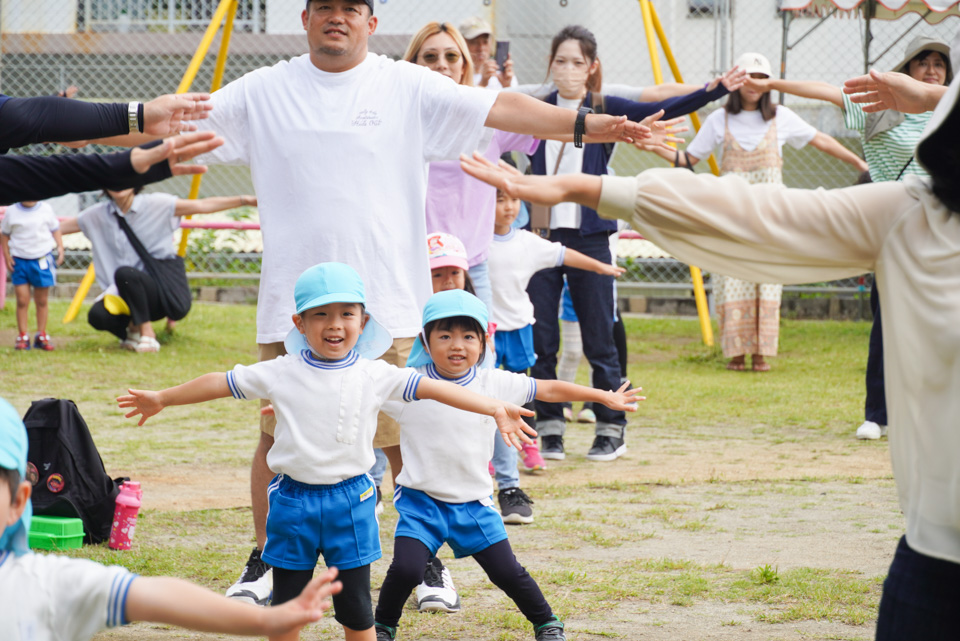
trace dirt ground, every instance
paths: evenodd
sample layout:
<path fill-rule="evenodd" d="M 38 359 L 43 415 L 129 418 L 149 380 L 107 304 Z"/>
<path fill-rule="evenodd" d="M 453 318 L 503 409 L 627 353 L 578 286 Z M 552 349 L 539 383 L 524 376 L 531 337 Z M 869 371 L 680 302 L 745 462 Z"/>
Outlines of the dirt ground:
<path fill-rule="evenodd" d="M 733 641 L 836 639 L 873 639 L 874 614 L 862 623 L 842 623 L 843 616 L 769 624 L 770 605 L 713 597 L 678 601 L 652 587 L 636 596 L 623 596 L 632 586 L 617 585 L 623 566 L 641 559 L 691 563 L 709 579 L 714 572 L 749 571 L 766 564 L 782 573 L 795 568 L 824 569 L 874 581 L 885 574 L 904 526 L 893 484 L 886 442 L 830 441 L 815 432 L 796 430 L 789 434 L 759 426 L 752 429 L 712 426 L 685 430 L 682 440 L 668 428 L 631 428 L 628 454 L 613 463 L 592 463 L 583 458 L 593 434 L 587 426 L 572 426 L 567 434 L 568 458 L 537 475 L 522 475 L 522 485 L 535 500 L 536 523 L 509 529 L 512 544 L 521 562 L 537 577 L 548 599 L 560 598 L 569 639 L 719 639 Z M 143 498 L 146 510 L 172 511 L 249 506 L 247 469 L 242 466 L 205 469 L 183 466 L 151 471 L 139 469 L 138 477 L 152 490 Z M 524 639 L 533 635 L 490 625 L 490 636 L 478 635 L 474 618 L 480 611 L 503 612 L 514 607 L 488 581 L 472 560 L 452 560 L 448 563 L 463 598 L 464 613 L 444 617 L 420 615 L 408 607 L 401 624 L 419 639 Z M 115 641 L 215 638 L 146 624 L 139 624 L 97 636 Z M 373 584 L 379 586 L 391 551 L 392 507 L 388 505 L 383 527 L 384 559 L 374 564 Z M 589 591 L 589 602 L 563 577 L 566 573 L 592 583 L 611 584 L 609 597 L 597 603 L 597 590 Z M 303 639 L 343 638 L 332 619 L 304 632 Z"/>

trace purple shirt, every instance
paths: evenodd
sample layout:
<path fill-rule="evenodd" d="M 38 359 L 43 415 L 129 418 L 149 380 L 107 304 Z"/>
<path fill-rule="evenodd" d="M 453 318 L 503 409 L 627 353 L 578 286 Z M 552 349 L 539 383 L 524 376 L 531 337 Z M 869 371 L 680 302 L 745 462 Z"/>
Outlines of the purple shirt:
<path fill-rule="evenodd" d="M 453 234 L 463 242 L 468 256 L 468 264 L 472 267 L 486 260 L 489 247 L 493 239 L 493 233 L 496 202 L 496 188 L 476 180 L 462 171 L 458 160 L 431 162 L 429 168 L 426 207 L 427 233 L 442 232 Z M 505 152 L 518 151 L 529 155 L 535 152 L 540 142 L 531 136 L 495 130 L 492 139 L 483 156 L 495 164 Z"/>

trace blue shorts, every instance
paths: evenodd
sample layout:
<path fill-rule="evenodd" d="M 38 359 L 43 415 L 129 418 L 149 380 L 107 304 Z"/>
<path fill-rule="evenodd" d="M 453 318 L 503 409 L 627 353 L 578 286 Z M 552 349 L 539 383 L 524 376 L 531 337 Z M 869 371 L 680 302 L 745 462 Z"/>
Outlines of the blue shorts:
<path fill-rule="evenodd" d="M 502 366 L 507 370 L 513 372 L 524 372 L 536 363 L 536 355 L 534 349 L 532 325 L 528 325 L 519 330 L 497 331 L 495 335 L 495 342 L 497 358 L 496 369 Z"/>
<path fill-rule="evenodd" d="M 376 490 L 369 475 L 360 475 L 334 485 L 311 485 L 299 482 L 281 474 L 274 478 L 268 489 L 269 509 L 266 526 L 267 538 L 262 555 L 263 560 L 272 566 L 289 570 L 311 570 L 316 567 L 318 558 L 322 555 L 327 566 L 347 570 L 367 565 L 382 557 L 376 513 Z"/>
<path fill-rule="evenodd" d="M 37 259 L 27 259 L 14 257 L 14 267 L 11 277 L 12 284 L 15 286 L 27 284 L 40 288 L 50 287 L 56 284 L 52 269 L 53 261 L 48 255 Z"/>
<path fill-rule="evenodd" d="M 492 498 L 464 503 L 448 503 L 434 499 L 425 493 L 417 490 L 398 486 L 394 493 L 394 505 L 399 515 L 395 536 L 412 538 L 421 541 L 434 555 L 445 541 L 451 548 L 457 558 L 473 555 L 508 537 L 500 514 L 493 506 Z"/>

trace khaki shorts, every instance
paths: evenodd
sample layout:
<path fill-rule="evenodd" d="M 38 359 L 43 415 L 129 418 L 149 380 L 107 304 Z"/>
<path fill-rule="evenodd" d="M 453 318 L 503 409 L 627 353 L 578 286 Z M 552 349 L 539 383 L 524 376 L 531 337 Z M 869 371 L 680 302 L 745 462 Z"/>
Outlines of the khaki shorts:
<path fill-rule="evenodd" d="M 373 445 L 380 448 L 398 446 L 400 442 L 400 427 L 398 423 L 381 412 L 378 418 L 378 425 Z M 392 346 L 380 359 L 403 368 L 415 342 L 415 337 L 395 338 Z M 270 360 L 286 354 L 283 343 L 258 344 L 258 360 L 263 361 Z M 276 425 L 276 418 L 272 416 L 260 416 L 260 430 L 273 437 Z M 260 404 L 261 408 L 269 405 L 269 401 L 261 399 Z"/>

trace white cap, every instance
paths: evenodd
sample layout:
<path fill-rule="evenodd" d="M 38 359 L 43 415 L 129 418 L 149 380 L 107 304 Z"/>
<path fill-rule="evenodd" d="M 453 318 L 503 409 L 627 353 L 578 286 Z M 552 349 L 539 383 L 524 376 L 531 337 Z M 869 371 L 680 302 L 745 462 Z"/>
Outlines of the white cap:
<path fill-rule="evenodd" d="M 762 73 L 768 77 L 772 77 L 770 61 L 760 53 L 743 53 L 736 61 L 735 65 L 748 74 L 757 73 Z"/>

